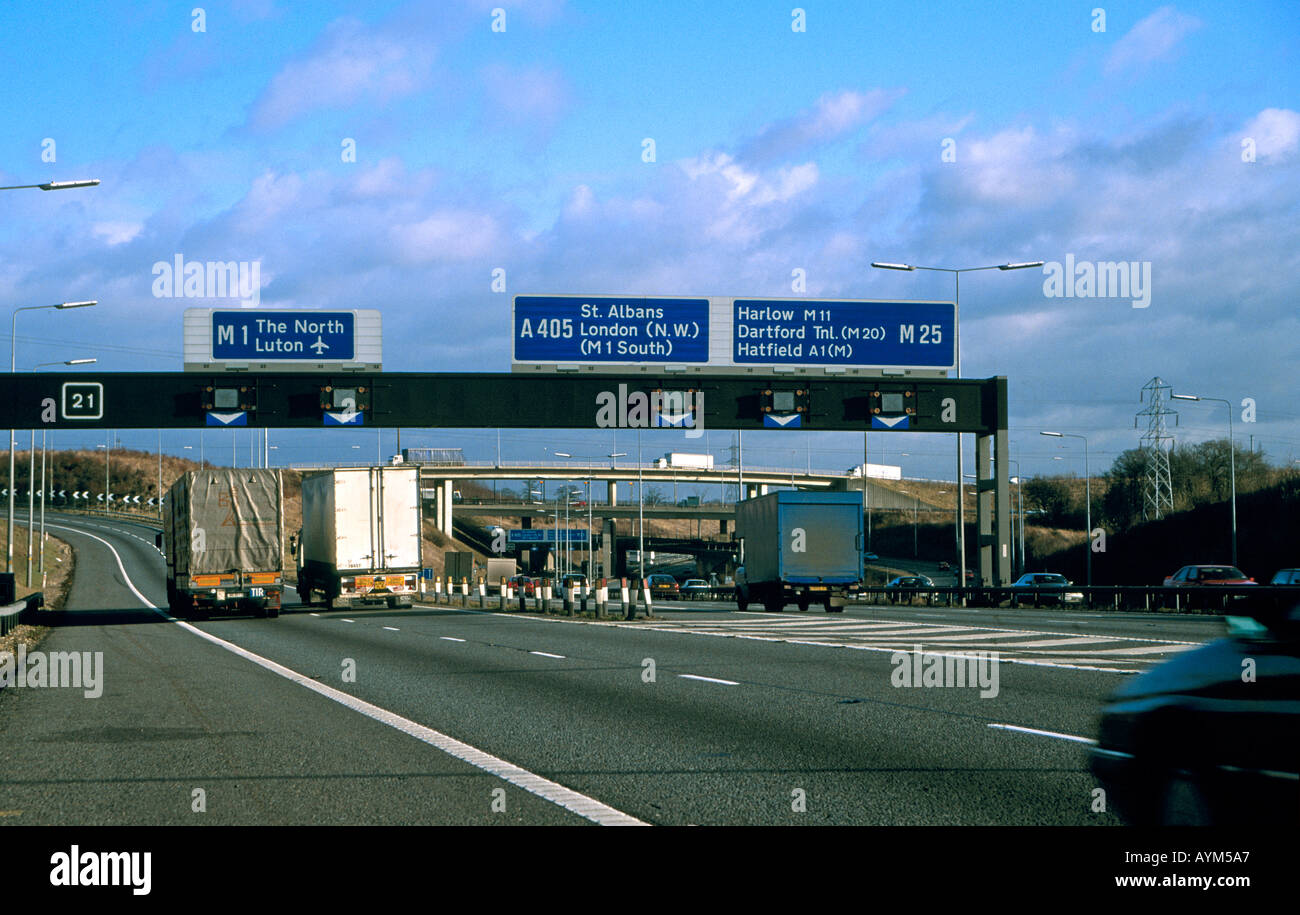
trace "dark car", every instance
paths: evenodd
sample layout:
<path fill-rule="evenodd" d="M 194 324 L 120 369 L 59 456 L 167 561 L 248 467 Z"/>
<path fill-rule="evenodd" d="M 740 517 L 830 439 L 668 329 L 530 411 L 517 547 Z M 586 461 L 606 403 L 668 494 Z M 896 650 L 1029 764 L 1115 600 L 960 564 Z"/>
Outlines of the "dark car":
<path fill-rule="evenodd" d="M 1300 610 L 1294 604 L 1279 612 L 1257 613 L 1259 619 L 1229 617 L 1230 636 L 1194 649 L 1125 682 L 1103 708 L 1098 743 L 1091 750 L 1091 767 L 1119 815 L 1131 824 L 1194 825 L 1296 824 L 1300 801 Z"/>
<path fill-rule="evenodd" d="M 939 571 L 952 571 L 952 566 L 950 562 L 946 561 L 940 561 L 937 567 Z"/>
<path fill-rule="evenodd" d="M 712 589 L 708 582 L 702 579 L 687 579 L 680 587 L 680 596 L 684 599 L 696 600 L 697 599 L 709 599 L 712 595 Z"/>
<path fill-rule="evenodd" d="M 661 573 L 656 573 L 648 576 L 651 599 L 661 598 L 675 600 L 680 599 L 680 590 L 677 580 L 670 575 Z"/>
<path fill-rule="evenodd" d="M 886 595 L 891 602 L 897 602 L 904 599 L 910 602 L 917 598 L 928 598 L 932 595 L 922 593 L 917 593 L 914 589 L 935 587 L 933 580 L 926 576 L 920 575 L 896 576 L 886 584 Z"/>
<path fill-rule="evenodd" d="M 1067 590 L 1073 583 L 1059 573 L 1036 572 L 1026 573 L 1011 585 L 1012 591 L 1010 602 L 1013 607 L 1022 602 L 1043 603 L 1060 603 L 1083 602 L 1083 592 Z"/>

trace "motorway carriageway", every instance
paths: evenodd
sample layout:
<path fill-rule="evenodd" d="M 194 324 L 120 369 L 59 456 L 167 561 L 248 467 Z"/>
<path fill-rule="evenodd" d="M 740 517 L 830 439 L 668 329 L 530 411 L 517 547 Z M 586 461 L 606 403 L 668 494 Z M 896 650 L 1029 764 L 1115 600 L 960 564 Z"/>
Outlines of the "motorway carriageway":
<path fill-rule="evenodd" d="M 818 613 L 741 614 L 716 604 L 656 606 L 663 620 L 610 623 L 421 606 L 411 610 L 325 612 L 288 604 L 279 619 L 221 619 L 192 624 L 166 618 L 164 569 L 150 527 L 56 514 L 46 526 L 76 549 L 77 572 L 64 617 L 39 650 L 103 652 L 103 695 L 92 700 L 75 688 L 0 690 L 0 824 L 1028 824 L 1115 824 L 1113 815 L 1091 813 L 1093 783 L 1085 759 L 1102 700 L 1129 674 L 1223 632 L 1221 619 L 1045 611 L 982 611 L 894 607 L 852 608 L 840 618 Z M 917 644 L 929 651 L 998 649 L 1016 660 L 999 665 L 998 695 L 981 699 L 979 688 L 894 688 L 892 652 Z M 194 812 L 196 789 L 202 790 L 207 812 Z"/>

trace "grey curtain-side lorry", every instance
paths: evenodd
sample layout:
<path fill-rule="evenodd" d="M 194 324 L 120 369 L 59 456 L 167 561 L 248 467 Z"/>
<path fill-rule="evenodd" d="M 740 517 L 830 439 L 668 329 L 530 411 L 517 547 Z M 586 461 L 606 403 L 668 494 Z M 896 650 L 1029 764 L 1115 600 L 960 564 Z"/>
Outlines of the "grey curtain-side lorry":
<path fill-rule="evenodd" d="M 741 564 L 736 571 L 736 598 L 739 610 L 745 611 L 750 603 L 761 603 L 768 612 L 779 612 L 790 600 L 805 612 L 811 603 L 821 603 L 828 612 L 842 612 L 849 588 L 862 581 L 864 527 L 862 494 L 849 492 L 781 491 L 739 502 L 736 509 L 736 534 L 740 541 Z"/>
<path fill-rule="evenodd" d="M 302 482 L 302 527 L 292 542 L 297 556 L 297 588 L 302 604 L 310 604 L 318 593 L 327 608 L 376 606 L 411 607 L 417 595 L 422 558 L 421 513 L 418 472 L 416 467 L 391 466 L 340 469 L 307 475 Z"/>
<path fill-rule="evenodd" d="M 183 473 L 168 491 L 164 504 L 163 529 L 157 540 L 166 560 L 168 607 L 174 615 L 202 619 L 215 612 L 240 612 L 273 617 L 280 613 L 283 584 L 283 483 L 279 469 L 207 469 Z"/>

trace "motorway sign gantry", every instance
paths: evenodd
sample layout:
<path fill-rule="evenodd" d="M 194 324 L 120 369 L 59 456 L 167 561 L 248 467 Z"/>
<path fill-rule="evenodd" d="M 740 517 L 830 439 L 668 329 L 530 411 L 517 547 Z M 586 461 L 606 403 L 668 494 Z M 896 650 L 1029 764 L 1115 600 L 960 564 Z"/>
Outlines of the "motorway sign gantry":
<path fill-rule="evenodd" d="M 240 415 L 241 424 L 261 428 L 321 428 L 328 413 L 364 417 L 364 426 L 391 428 L 655 428 L 667 425 L 662 418 L 690 414 L 690 422 L 673 422 L 676 429 L 796 429 L 808 431 L 888 430 L 992 434 L 1005 427 L 1006 379 L 943 379 L 911 378 L 701 375 L 682 377 L 665 373 L 635 376 L 438 373 L 241 373 L 237 375 L 186 373 L 15 374 L 7 376 L 6 397 L 0 400 L 0 429 L 199 428 L 210 426 L 213 416 Z M 93 384 L 97 393 L 94 411 L 69 409 L 59 392 L 74 380 L 79 385 Z"/>
<path fill-rule="evenodd" d="M 659 367 L 640 367 L 644 373 L 619 377 L 595 374 L 325 373 L 194 373 L 12 374 L 0 402 L 0 428 L 205 428 L 211 411 L 244 411 L 249 426 L 264 428 L 320 428 L 328 412 L 356 417 L 356 423 L 383 428 L 546 428 L 553 429 L 662 428 L 662 415 L 690 412 L 691 422 L 674 424 L 692 430 L 774 429 L 816 431 L 908 430 L 922 432 L 976 433 L 977 512 L 982 580 L 1009 583 L 1007 380 L 848 376 L 790 376 L 767 372 L 744 375 L 675 375 Z M 64 384 L 96 384 L 95 411 L 68 409 L 60 395 Z"/>
<path fill-rule="evenodd" d="M 514 297 L 512 369 L 517 372 L 682 373 L 753 374 L 756 369 L 793 374 L 908 375 L 939 378 L 955 366 L 957 319 L 956 303 L 925 301 L 835 300 L 704 297 L 687 298 L 523 295 Z"/>

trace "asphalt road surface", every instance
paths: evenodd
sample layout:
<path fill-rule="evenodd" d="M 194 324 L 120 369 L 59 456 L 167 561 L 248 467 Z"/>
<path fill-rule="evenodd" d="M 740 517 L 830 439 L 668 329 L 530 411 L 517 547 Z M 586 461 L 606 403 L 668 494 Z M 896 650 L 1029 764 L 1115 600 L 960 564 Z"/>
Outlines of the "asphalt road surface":
<path fill-rule="evenodd" d="M 723 604 L 660 605 L 655 620 L 600 622 L 422 606 L 412 610 L 327 612 L 288 604 L 279 619 L 228 618 L 187 625 L 165 617 L 164 565 L 147 526 L 56 515 L 49 526 L 76 549 L 77 571 L 68 611 L 39 650 L 103 652 L 102 696 L 71 688 L 0 689 L 0 824 L 495 824 L 1115 824 L 1112 815 L 1094 813 L 1086 756 L 1102 699 L 1126 676 L 1223 632 L 1219 618 L 1092 613 L 1058 610 L 979 611 L 920 607 L 852 607 L 845 613 L 741 614 Z M 973 686 L 894 685 L 916 646 L 929 653 L 997 651 L 996 679 Z"/>

